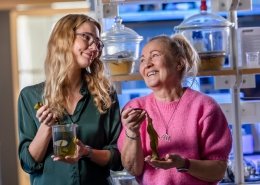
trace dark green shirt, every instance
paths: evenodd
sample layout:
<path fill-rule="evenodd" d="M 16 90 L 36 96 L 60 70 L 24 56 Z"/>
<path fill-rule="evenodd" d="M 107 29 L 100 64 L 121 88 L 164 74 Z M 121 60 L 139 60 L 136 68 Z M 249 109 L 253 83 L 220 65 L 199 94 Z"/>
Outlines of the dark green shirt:
<path fill-rule="evenodd" d="M 44 160 L 40 163 L 35 162 L 28 150 L 28 147 L 34 138 L 40 125 L 40 123 L 36 117 L 36 112 L 34 109 L 34 105 L 38 102 L 43 102 L 42 98 L 44 83 L 26 87 L 21 90 L 18 102 L 18 115 L 19 149 L 19 155 L 21 166 L 25 172 L 29 173 L 31 185 L 104 185 L 111 184 L 110 170 L 117 171 L 123 169 L 120 157 L 120 153 L 117 147 L 117 139 L 121 129 L 120 114 L 120 109 L 116 93 L 112 94 L 112 98 L 115 102 L 106 114 L 100 114 L 93 102 L 93 97 L 88 90 L 85 82 L 83 84 L 79 92 L 84 96 L 78 103 L 72 116 L 66 115 L 62 121 L 69 124 L 73 122 L 78 125 L 77 130 L 77 138 L 82 141 L 83 144 L 88 145 L 95 149 L 102 150 L 110 150 L 111 154 L 110 162 L 107 166 L 103 167 L 100 166 L 86 158 L 80 159 L 78 163 L 72 165 L 61 162 L 54 162 L 51 156 L 53 153 L 53 143 L 51 139 Z"/>

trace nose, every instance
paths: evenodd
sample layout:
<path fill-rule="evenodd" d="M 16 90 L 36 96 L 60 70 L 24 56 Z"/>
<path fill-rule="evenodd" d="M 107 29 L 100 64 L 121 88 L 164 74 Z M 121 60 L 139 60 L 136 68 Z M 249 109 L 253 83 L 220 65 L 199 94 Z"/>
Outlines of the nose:
<path fill-rule="evenodd" d="M 152 58 L 150 57 L 148 58 L 147 59 L 145 63 L 145 67 L 148 68 L 152 66 L 153 65 L 152 60 Z"/>
<path fill-rule="evenodd" d="M 152 60 L 149 56 L 149 58 L 142 62 L 139 67 L 140 69 L 144 69 L 149 68 L 153 66 Z"/>
<path fill-rule="evenodd" d="M 93 51 L 98 51 L 98 50 L 97 46 L 95 42 L 93 42 L 90 46 L 89 44 L 89 48 Z"/>

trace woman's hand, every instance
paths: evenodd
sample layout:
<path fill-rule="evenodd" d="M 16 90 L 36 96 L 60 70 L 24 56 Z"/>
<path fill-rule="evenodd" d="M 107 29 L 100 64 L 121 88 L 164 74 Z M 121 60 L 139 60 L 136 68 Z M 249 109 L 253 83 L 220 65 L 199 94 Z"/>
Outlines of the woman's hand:
<path fill-rule="evenodd" d="M 50 126 L 55 125 L 56 121 L 56 117 L 46 105 L 44 105 L 37 111 L 36 116 L 41 124 L 45 125 L 49 127 L 52 127 Z"/>
<path fill-rule="evenodd" d="M 83 143 L 79 140 L 77 138 L 76 142 L 77 146 L 77 150 L 74 157 L 67 156 L 64 158 L 56 157 L 53 155 L 50 157 L 55 161 L 59 161 L 64 162 L 69 164 L 73 164 L 78 162 L 82 155 L 84 155 L 85 147 Z"/>
<path fill-rule="evenodd" d="M 133 132 L 134 133 L 139 133 L 139 129 L 141 124 L 144 120 L 146 116 L 145 117 L 146 111 L 141 109 L 127 108 L 122 113 L 122 118 L 123 122 L 127 128 Z"/>
<path fill-rule="evenodd" d="M 28 148 L 29 152 L 36 162 L 41 162 L 44 160 L 45 156 L 50 140 L 51 140 L 52 132 L 51 126 L 55 124 L 56 120 L 56 117 L 50 110 L 46 105 L 44 105 L 38 109 L 36 113 L 36 116 L 41 124 L 33 140 L 30 144 Z"/>
<path fill-rule="evenodd" d="M 122 163 L 124 167 L 131 175 L 136 176 L 141 175 L 142 171 L 143 173 L 144 158 L 141 140 L 140 131 L 139 132 L 140 127 L 146 116 L 146 111 L 141 109 L 135 108 L 137 109 L 131 108 L 127 108 L 122 111 L 121 115 L 121 119 L 126 128 L 125 132 L 126 136 L 125 143 L 124 141 L 121 153 L 121 157 Z"/>
<path fill-rule="evenodd" d="M 158 160 L 152 159 L 152 156 L 148 155 L 150 156 L 145 157 L 145 162 L 147 162 L 152 166 L 157 169 L 160 168 L 166 170 L 172 168 L 177 168 L 184 167 L 185 165 L 185 159 L 183 158 L 178 154 L 167 154 L 165 159 Z"/>

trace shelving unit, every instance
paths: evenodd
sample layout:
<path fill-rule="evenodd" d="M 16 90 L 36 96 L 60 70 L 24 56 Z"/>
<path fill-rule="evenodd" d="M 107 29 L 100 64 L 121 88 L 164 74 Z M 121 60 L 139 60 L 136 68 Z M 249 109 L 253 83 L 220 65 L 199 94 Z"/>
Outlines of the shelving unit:
<path fill-rule="evenodd" d="M 221 70 L 213 71 L 199 71 L 199 76 L 213 76 L 216 78 L 226 76 L 227 78 L 232 77 L 235 79 L 235 83 L 230 86 L 231 103 L 220 103 L 220 106 L 226 116 L 229 123 L 232 123 L 232 129 L 234 146 L 235 170 L 235 183 L 227 183 L 230 184 L 257 184 L 252 182 L 248 183 L 245 183 L 244 176 L 243 159 L 242 144 L 242 140 L 241 125 L 244 123 L 249 123 L 260 122 L 260 117 L 257 113 L 260 109 L 260 101 L 252 101 L 248 102 L 240 100 L 240 92 L 241 84 L 246 83 L 250 83 L 243 80 L 244 75 L 251 75 L 260 74 L 260 68 L 242 68 L 238 66 L 237 55 L 238 57 L 237 42 L 237 11 L 242 10 L 247 10 L 251 8 L 252 4 L 252 0 L 211 0 L 212 8 L 213 11 L 224 11 L 228 12 L 228 21 L 235 23 L 235 27 L 231 29 L 231 40 L 230 38 L 231 49 L 230 54 L 231 68 Z M 102 24 L 104 18 L 112 18 L 118 14 L 117 5 L 127 3 L 143 4 L 147 4 L 171 2 L 180 2 L 180 0 L 149 0 L 151 1 L 143 0 L 97 0 L 95 5 L 97 8 L 96 12 L 98 19 Z M 138 80 L 143 80 L 140 74 L 133 74 L 131 75 L 110 76 L 111 80 L 118 82 Z M 187 2 L 190 0 L 184 0 L 183 2 Z"/>

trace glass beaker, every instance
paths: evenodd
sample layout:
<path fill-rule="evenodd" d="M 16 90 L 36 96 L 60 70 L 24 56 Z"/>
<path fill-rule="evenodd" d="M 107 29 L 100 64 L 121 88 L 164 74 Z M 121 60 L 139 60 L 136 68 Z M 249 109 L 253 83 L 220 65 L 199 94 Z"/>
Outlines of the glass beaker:
<path fill-rule="evenodd" d="M 259 67 L 259 52 L 246 52 L 247 66 L 250 68 L 254 68 Z"/>
<path fill-rule="evenodd" d="M 77 124 L 66 124 L 64 125 L 56 125 L 52 126 L 52 130 L 53 146 L 54 155 L 57 157 L 64 158 L 67 156 L 74 157 L 76 153 L 76 130 Z"/>

